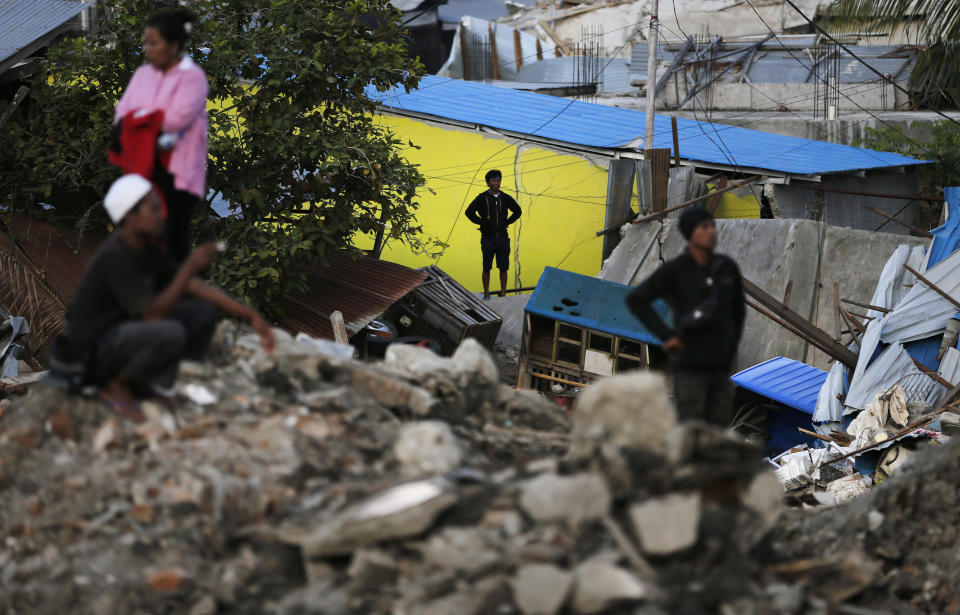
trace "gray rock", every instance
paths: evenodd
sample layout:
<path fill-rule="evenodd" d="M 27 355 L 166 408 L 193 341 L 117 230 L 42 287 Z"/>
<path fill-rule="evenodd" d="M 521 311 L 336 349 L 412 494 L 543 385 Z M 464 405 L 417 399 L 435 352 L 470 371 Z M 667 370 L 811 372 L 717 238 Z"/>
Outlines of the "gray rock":
<path fill-rule="evenodd" d="M 559 612 L 567 599 L 573 584 L 573 575 L 555 566 L 546 564 L 533 564 L 521 567 L 512 582 L 514 601 L 524 615 L 554 615 Z"/>
<path fill-rule="evenodd" d="M 398 567 L 395 559 L 383 551 L 370 549 L 360 549 L 354 553 L 348 572 L 357 590 L 375 589 L 394 582 L 398 575 Z"/>
<path fill-rule="evenodd" d="M 477 340 L 468 337 L 458 347 L 451 359 L 453 373 L 457 375 L 463 385 L 471 381 L 475 383 L 487 383 L 493 385 L 499 383 L 499 372 L 491 355 Z"/>
<path fill-rule="evenodd" d="M 461 464 L 463 453 L 461 447 L 449 426 L 442 421 L 425 421 L 406 425 L 402 428 L 394 445 L 394 452 L 405 474 L 409 476 L 418 476 L 442 474 L 451 471 Z"/>
<path fill-rule="evenodd" d="M 496 565 L 501 558 L 500 554 L 491 548 L 480 529 L 468 527 L 459 528 L 446 528 L 431 535 L 423 547 L 422 552 L 424 560 L 440 570 L 455 570 L 474 574 Z"/>
<path fill-rule="evenodd" d="M 602 517 L 608 513 L 611 505 L 611 495 L 608 487 L 602 476 L 595 474 L 581 474 L 569 477 L 552 474 L 543 474 L 525 482 L 522 486 L 520 504 L 524 511 L 534 519 L 540 521 L 564 521 L 573 527 L 583 521 Z"/>
<path fill-rule="evenodd" d="M 573 600 L 573 609 L 576 613 L 587 614 L 600 613 L 607 609 L 620 604 L 639 601 L 653 596 L 653 591 L 649 586 L 638 579 L 629 571 L 606 562 L 598 561 L 590 561 L 578 567 L 575 572 L 575 584 Z"/>
<path fill-rule="evenodd" d="M 761 516 L 766 523 L 773 523 L 784 509 L 784 493 L 783 486 L 777 478 L 775 472 L 764 470 L 754 477 L 742 495 L 741 500 L 743 504 Z"/>
<path fill-rule="evenodd" d="M 630 507 L 630 515 L 634 528 L 644 552 L 651 555 L 668 555 L 689 548 L 697 542 L 701 511 L 701 499 L 699 493 L 677 493 L 641 502 Z"/>
<path fill-rule="evenodd" d="M 577 399 L 570 453 L 574 459 L 590 459 L 599 451 L 624 447 L 642 447 L 664 455 L 667 451 L 664 437 L 677 423 L 676 414 L 669 397 L 665 378 L 661 374 L 647 373 L 634 373 L 602 379 L 582 393 Z"/>

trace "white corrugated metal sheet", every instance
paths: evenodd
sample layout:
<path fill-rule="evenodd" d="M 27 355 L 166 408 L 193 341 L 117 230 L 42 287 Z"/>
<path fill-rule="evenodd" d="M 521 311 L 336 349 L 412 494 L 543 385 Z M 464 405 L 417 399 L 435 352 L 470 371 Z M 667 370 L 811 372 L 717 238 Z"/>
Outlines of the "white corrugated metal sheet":
<path fill-rule="evenodd" d="M 948 320 L 959 312 L 957 307 L 938 293 L 921 282 L 917 281 L 891 313 L 884 318 L 884 325 L 881 340 L 886 343 L 911 341 L 930 337 L 942 332 Z M 924 273 L 925 277 L 943 291 L 953 297 L 960 297 L 960 250 L 946 258 Z"/>

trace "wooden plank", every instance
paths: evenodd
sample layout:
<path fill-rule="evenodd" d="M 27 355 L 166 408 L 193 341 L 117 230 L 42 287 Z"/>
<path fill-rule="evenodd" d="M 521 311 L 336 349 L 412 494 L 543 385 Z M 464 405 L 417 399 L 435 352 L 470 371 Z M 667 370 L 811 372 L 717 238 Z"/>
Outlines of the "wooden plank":
<path fill-rule="evenodd" d="M 468 50 L 467 31 L 464 25 L 461 22 L 460 29 L 460 46 L 463 70 L 463 78 L 466 82 L 471 80 L 471 74 Z"/>
<path fill-rule="evenodd" d="M 330 318 L 334 336 L 335 343 L 342 345 L 349 345 L 348 337 L 342 313 L 337 309 L 330 314 Z"/>
<path fill-rule="evenodd" d="M 809 342 L 833 358 L 850 367 L 855 367 L 857 362 L 857 355 L 835 340 L 828 334 L 820 329 L 779 301 L 755 284 L 744 277 L 743 282 L 744 291 L 761 305 L 777 316 L 796 330 Z"/>
<path fill-rule="evenodd" d="M 867 303 L 861 302 L 847 298 L 841 298 L 840 301 L 844 303 L 855 305 L 860 307 L 877 311 L 883 313 L 888 313 L 892 311 L 892 310 L 878 306 L 872 305 Z"/>
<path fill-rule="evenodd" d="M 846 194 L 879 198 L 907 200 L 921 200 L 933 202 L 944 202 L 944 197 L 926 196 L 919 196 L 884 193 L 832 188 L 824 188 L 816 186 L 798 186 L 802 189 L 809 190 L 832 193 Z"/>
<path fill-rule="evenodd" d="M 514 27 L 513 34 L 513 40 L 515 56 L 516 69 L 519 71 L 522 65 L 523 60 L 522 55 L 521 39 L 519 30 Z"/>
<path fill-rule="evenodd" d="M 835 338 L 839 341 L 841 337 L 841 332 L 840 299 L 839 284 L 836 280 L 833 285 L 833 300 L 834 306 L 833 311 L 835 330 Z"/>
<path fill-rule="evenodd" d="M 501 80 L 500 74 L 499 59 L 496 42 L 495 33 L 492 22 L 488 26 L 488 31 L 491 54 L 492 62 L 492 78 L 495 80 Z"/>
<path fill-rule="evenodd" d="M 0 128 L 2 128 L 9 120 L 18 106 L 19 106 L 26 97 L 30 90 L 30 88 L 26 86 L 21 86 L 18 90 L 0 118 Z"/>
<path fill-rule="evenodd" d="M 543 52 L 541 42 L 538 36 L 536 39 L 536 56 L 538 61 L 543 61 Z"/>
<path fill-rule="evenodd" d="M 679 136 L 678 138 L 678 125 L 676 116 L 671 116 L 671 125 L 673 145 L 674 167 L 679 167 L 680 165 Z"/>
<path fill-rule="evenodd" d="M 652 204 L 653 212 L 661 212 L 665 210 L 667 206 L 667 196 L 669 177 L 669 171 L 671 152 L 670 148 L 657 148 L 645 150 L 644 156 L 649 155 L 652 163 Z"/>
<path fill-rule="evenodd" d="M 684 202 L 673 207 L 668 208 L 660 212 L 654 213 L 637 219 L 632 223 L 640 223 L 660 218 L 667 214 L 678 210 L 693 204 L 713 197 L 720 193 L 729 191 L 755 182 L 760 179 L 760 175 L 756 175 L 739 182 L 731 184 L 721 191 L 709 193 Z M 614 232 L 618 232 L 622 225 L 632 221 L 629 217 L 614 225 L 608 227 L 597 232 L 596 236 L 600 236 Z"/>
<path fill-rule="evenodd" d="M 899 219 L 895 217 L 870 206 L 863 205 L 861 204 L 862 207 L 904 227 L 928 237 L 933 237 L 933 235 L 930 231 L 922 229 Z"/>
<path fill-rule="evenodd" d="M 562 50 L 565 44 L 559 37 L 548 22 L 544 20 L 539 20 L 537 23 L 541 28 L 553 42 L 555 46 L 555 54 L 558 58 L 564 54 Z"/>

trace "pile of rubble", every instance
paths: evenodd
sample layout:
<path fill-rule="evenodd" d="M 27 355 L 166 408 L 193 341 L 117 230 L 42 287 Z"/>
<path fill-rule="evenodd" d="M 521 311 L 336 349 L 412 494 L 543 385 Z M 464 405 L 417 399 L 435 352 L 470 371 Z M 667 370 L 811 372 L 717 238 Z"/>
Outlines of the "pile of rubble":
<path fill-rule="evenodd" d="M 756 448 L 731 432 L 695 424 L 678 424 L 661 376 L 642 373 L 605 379 L 581 395 L 572 421 L 552 403 L 499 383 L 491 356 L 470 339 L 448 360 L 414 346 L 392 346 L 383 363 L 361 364 L 322 344 L 283 337 L 274 356 L 262 355 L 255 337 L 225 325 L 219 331 L 212 363 L 183 366 L 180 403 L 146 404 L 144 424 L 123 422 L 97 403 L 38 387 L 9 407 L 0 422 L 0 613 L 308 613 L 475 614 L 498 613 L 863 613 L 852 601 L 868 605 L 943 604 L 958 591 L 923 578 L 918 594 L 890 593 L 883 571 L 898 562 L 863 547 L 824 551 L 829 539 L 814 540 L 808 513 L 783 514 L 783 488 Z M 949 446 L 935 460 L 951 470 L 952 495 L 942 494 L 941 535 L 955 528 L 957 446 Z M 871 504 L 888 520 L 897 519 L 905 484 L 896 477 L 877 490 Z M 889 529 L 871 510 L 867 528 L 843 539 L 865 544 Z M 880 546 L 903 557 L 909 546 L 887 538 Z M 960 564 L 942 559 L 942 570 L 956 574 Z M 835 542 L 843 527 L 829 526 Z M 911 537 L 934 540 L 918 530 Z"/>
<path fill-rule="evenodd" d="M 900 245 L 887 261 L 871 301 L 865 304 L 866 314 L 853 314 L 852 309 L 837 305 L 838 317 L 849 323 L 851 339 L 848 348 L 856 354 L 855 366 L 835 361 L 821 387 L 812 418 L 816 448 L 805 445 L 792 448 L 774 459 L 779 477 L 798 504 L 832 504 L 865 494 L 873 484 L 882 482 L 912 463 L 913 458 L 922 450 L 949 442 L 960 430 L 960 407 L 955 403 L 960 389 L 960 352 L 958 342 L 960 297 L 960 252 L 953 232 L 957 225 L 953 221 L 928 249 Z"/>

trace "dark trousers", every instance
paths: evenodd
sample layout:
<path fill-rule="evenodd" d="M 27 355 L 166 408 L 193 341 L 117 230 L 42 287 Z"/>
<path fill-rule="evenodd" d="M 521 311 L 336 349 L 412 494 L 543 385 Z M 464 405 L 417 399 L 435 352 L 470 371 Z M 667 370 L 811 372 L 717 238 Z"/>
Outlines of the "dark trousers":
<path fill-rule="evenodd" d="M 729 378 L 730 374 L 726 371 L 692 371 L 672 370 L 671 376 L 678 417 L 681 421 L 700 420 L 725 428 L 730 426 L 732 420 L 733 386 Z"/>
<path fill-rule="evenodd" d="M 166 204 L 167 214 L 164 230 L 164 244 L 169 255 L 178 263 L 182 263 L 188 255 L 192 246 L 190 235 L 190 225 L 194 208 L 199 199 L 194 194 L 174 189 L 174 177 L 163 169 L 154 173 L 154 180 L 161 189 Z"/>
<path fill-rule="evenodd" d="M 121 323 L 109 329 L 99 343 L 93 372 L 95 383 L 101 386 L 119 374 L 131 385 L 155 385 L 167 388 L 175 383 L 179 362 L 183 359 L 201 360 L 207 351 L 218 320 L 217 310 L 212 304 L 199 300 L 183 300 L 166 319 L 157 321 L 130 321 Z"/>

